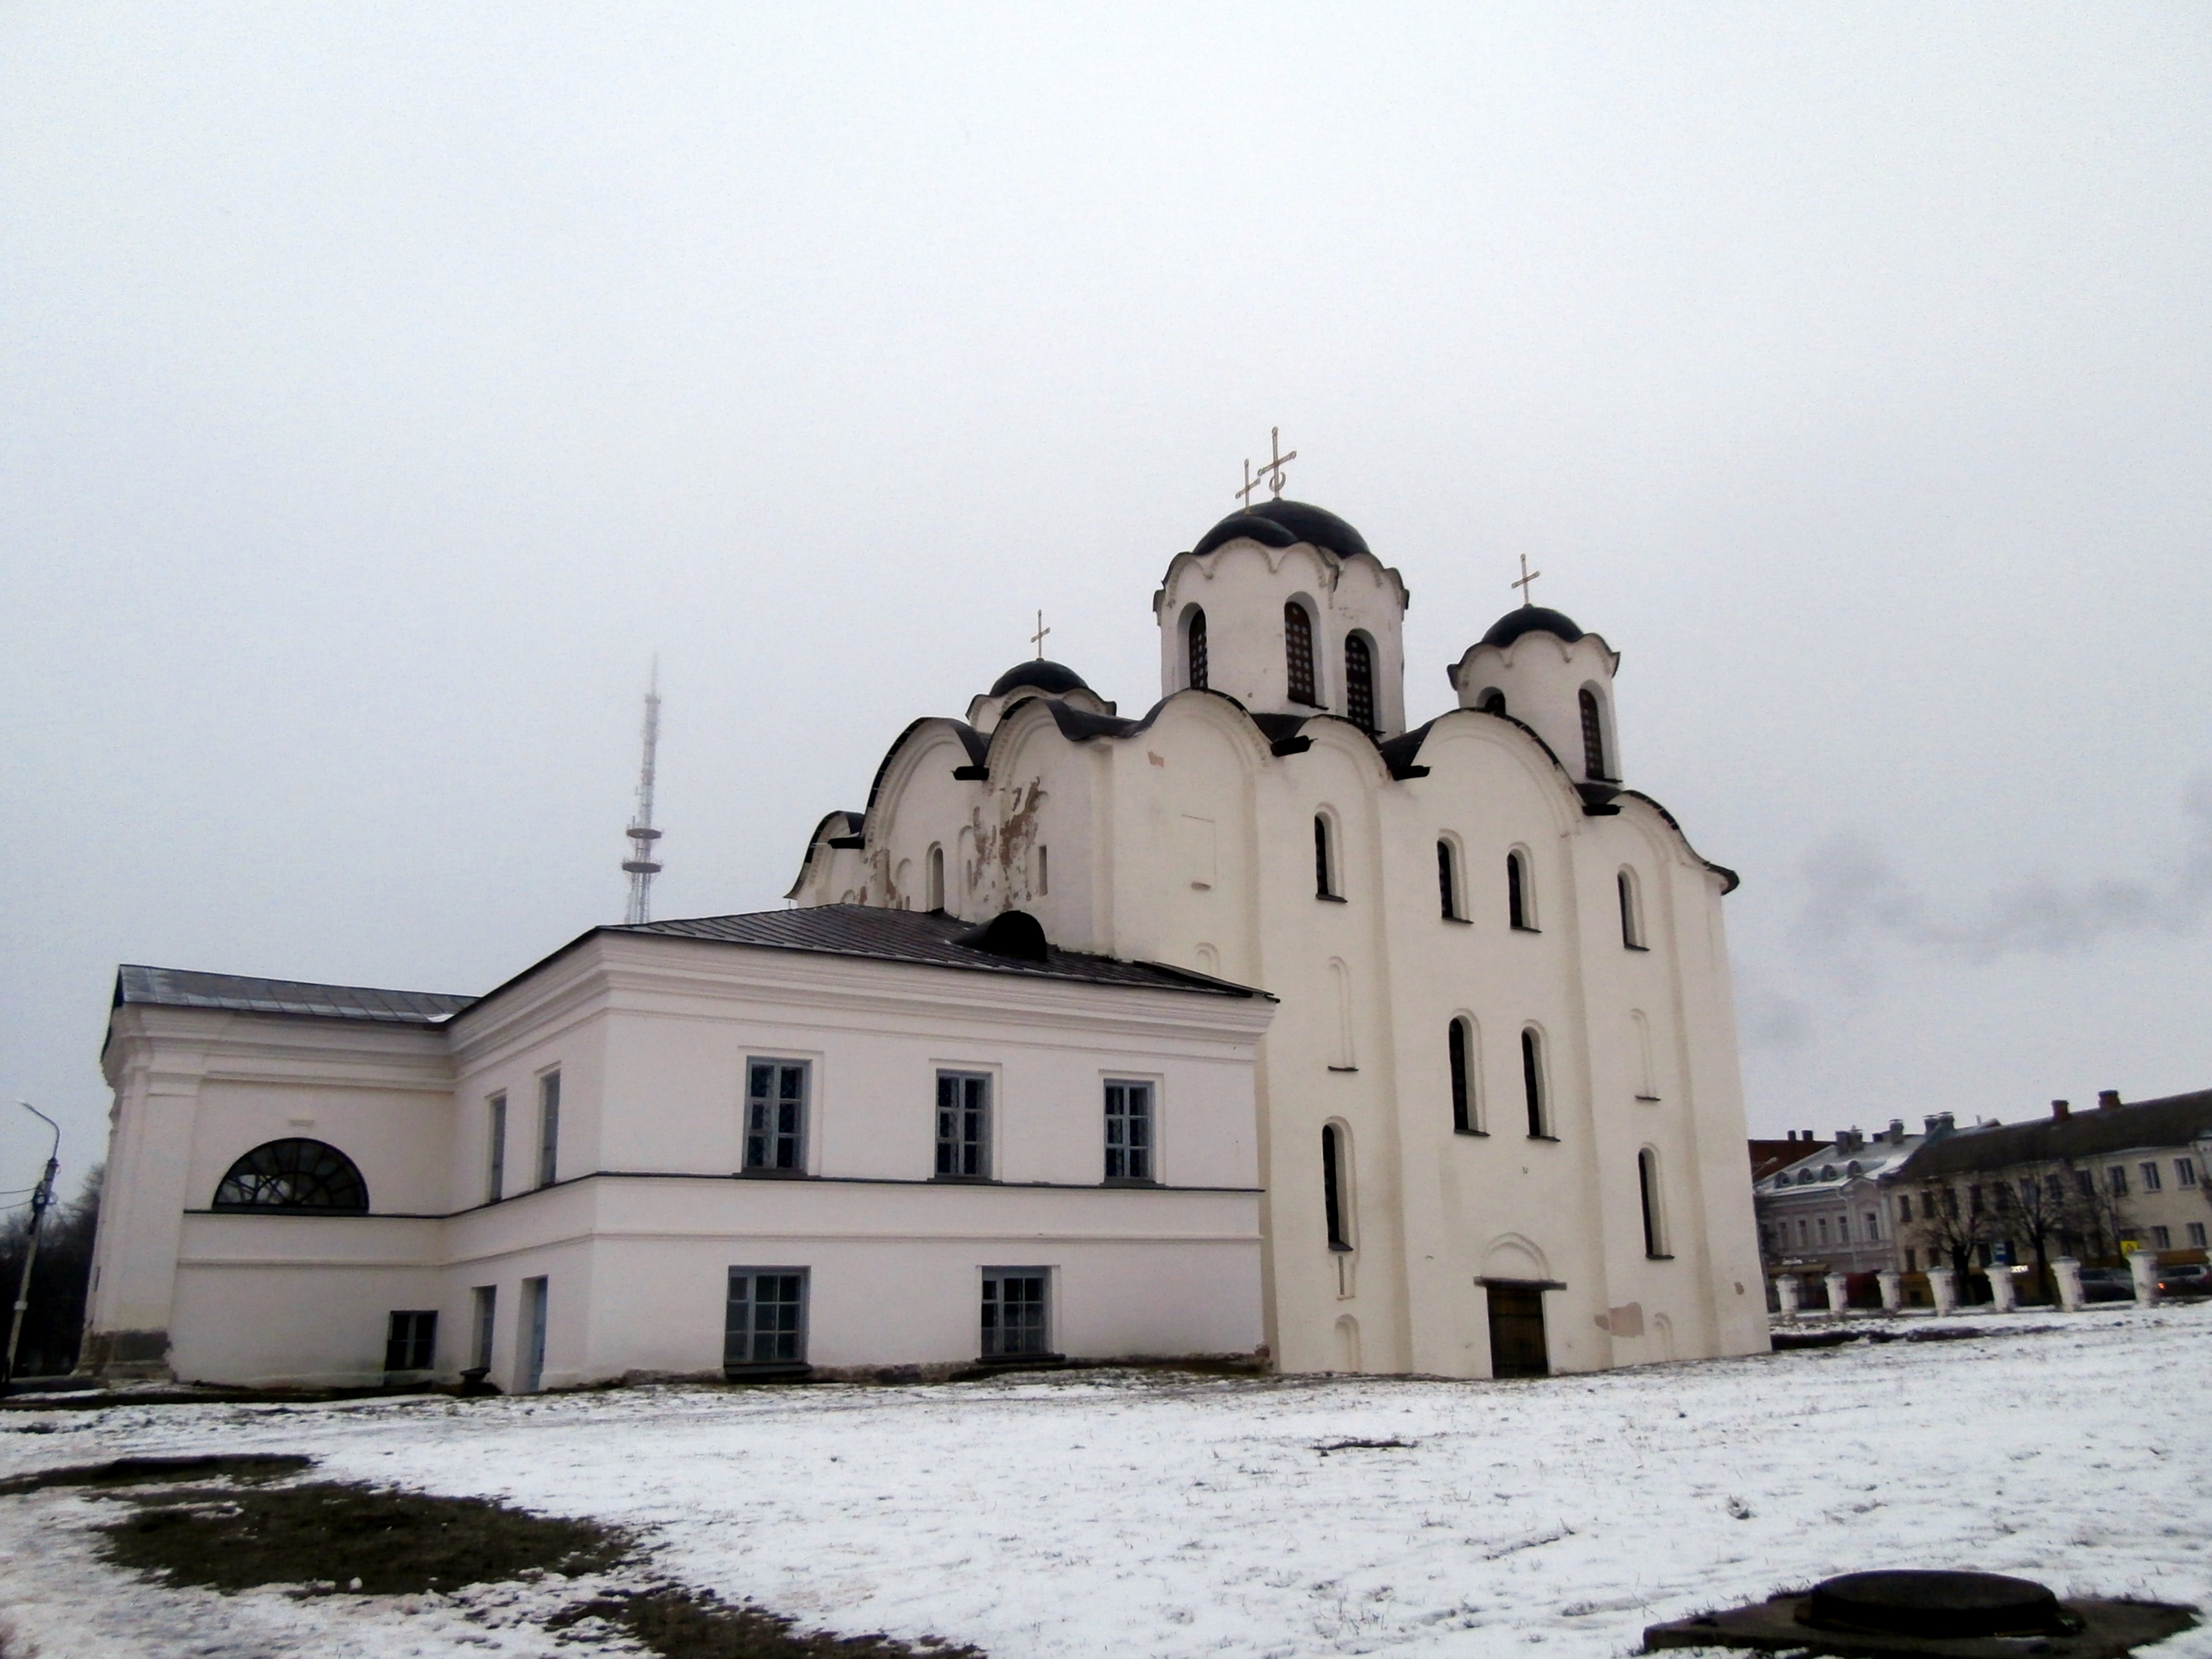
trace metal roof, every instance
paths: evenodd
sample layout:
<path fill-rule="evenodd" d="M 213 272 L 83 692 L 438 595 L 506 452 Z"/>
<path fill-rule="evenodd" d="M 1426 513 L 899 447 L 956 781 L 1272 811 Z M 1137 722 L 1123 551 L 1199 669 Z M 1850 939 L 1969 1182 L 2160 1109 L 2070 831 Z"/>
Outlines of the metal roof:
<path fill-rule="evenodd" d="M 647 935 L 1114 986 L 1200 993 L 1240 997 L 1265 996 L 1266 993 L 1194 972 L 1155 963 L 1129 962 L 1051 947 L 1042 963 L 1002 956 L 955 942 L 975 925 L 940 913 L 922 913 L 857 904 L 832 905 L 605 927 L 604 933 Z"/>
<path fill-rule="evenodd" d="M 160 1006 L 422 1025 L 441 1023 L 476 1001 L 474 997 L 277 980 L 131 964 L 119 967 L 112 1006 Z"/>
<path fill-rule="evenodd" d="M 2185 1146 L 2212 1133 L 2212 1089 L 2112 1108 L 2081 1110 L 2063 1119 L 2050 1118 L 1964 1130 L 1923 1147 L 1904 1174 L 1914 1179 L 1956 1172 L 1993 1170 L 2025 1163 L 2053 1163 L 2154 1146 Z"/>

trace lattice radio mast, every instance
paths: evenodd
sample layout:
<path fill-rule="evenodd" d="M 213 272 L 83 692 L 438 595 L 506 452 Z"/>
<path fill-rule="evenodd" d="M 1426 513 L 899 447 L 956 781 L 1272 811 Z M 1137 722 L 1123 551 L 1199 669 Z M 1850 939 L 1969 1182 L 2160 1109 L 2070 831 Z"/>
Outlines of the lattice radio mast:
<path fill-rule="evenodd" d="M 651 883 L 663 867 L 654 856 L 662 832 L 653 826 L 655 765 L 660 702 L 658 692 L 658 663 L 656 655 L 644 704 L 641 764 L 634 817 L 626 832 L 632 844 L 629 856 L 621 866 L 629 877 L 626 922 L 633 926 L 650 921 Z"/>

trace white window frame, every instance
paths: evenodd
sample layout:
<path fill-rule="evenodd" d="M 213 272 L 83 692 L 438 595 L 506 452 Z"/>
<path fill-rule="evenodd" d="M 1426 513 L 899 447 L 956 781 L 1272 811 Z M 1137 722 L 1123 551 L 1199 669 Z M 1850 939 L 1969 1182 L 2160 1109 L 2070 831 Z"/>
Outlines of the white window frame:
<path fill-rule="evenodd" d="M 811 1060 L 805 1056 L 749 1054 L 744 1061 L 738 1166 L 741 1173 L 753 1177 L 803 1177 L 809 1173 L 812 1143 L 815 1069 Z M 787 1164 L 774 1160 L 774 1143 L 785 1138 L 781 1128 L 771 1124 L 765 1131 L 771 1152 L 769 1161 L 757 1164 L 750 1158 L 754 1138 L 755 1076 L 757 1068 L 770 1068 L 771 1077 L 769 1106 L 772 1109 L 781 1102 L 781 1080 L 786 1070 L 796 1069 L 800 1078 L 795 1162 Z"/>
<path fill-rule="evenodd" d="M 933 1069 L 933 1099 L 932 1178 L 940 1181 L 987 1182 L 995 1180 L 1000 1105 L 997 1068 L 940 1063 Z M 944 1091 L 946 1081 L 961 1079 L 964 1097 L 967 1082 L 981 1081 L 981 1133 L 977 1139 L 977 1170 L 944 1170 L 946 1141 L 944 1133 Z M 955 1109 L 964 1114 L 969 1109 L 964 1098 Z M 967 1142 L 964 1134 L 952 1145 L 963 1148 Z"/>
<path fill-rule="evenodd" d="M 1161 1185 L 1160 1164 L 1161 1082 L 1158 1076 L 1132 1073 L 1103 1073 L 1100 1079 L 1103 1138 L 1102 1166 L 1106 1171 L 1102 1179 L 1105 1184 L 1136 1186 Z M 1145 1171 L 1142 1175 L 1125 1172 L 1117 1176 L 1111 1172 L 1115 1152 L 1137 1150 L 1124 1146 L 1117 1150 L 1113 1142 L 1115 1116 L 1111 1109 L 1113 1090 L 1142 1089 L 1145 1092 L 1146 1145 L 1142 1149 Z"/>

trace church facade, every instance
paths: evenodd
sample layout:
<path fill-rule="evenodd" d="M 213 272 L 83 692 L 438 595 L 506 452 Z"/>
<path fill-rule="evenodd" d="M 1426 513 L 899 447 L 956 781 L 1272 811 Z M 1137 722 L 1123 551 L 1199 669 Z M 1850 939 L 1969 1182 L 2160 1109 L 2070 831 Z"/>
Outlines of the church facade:
<path fill-rule="evenodd" d="M 965 719 L 919 719 L 891 746 L 861 811 L 830 813 L 816 830 L 789 897 L 802 905 L 857 904 L 981 919 L 1019 908 L 1066 948 L 1167 964 L 1267 989 L 1281 1002 L 1257 1060 L 1267 1342 L 1282 1368 L 1483 1376 L 1748 1352 L 1767 1346 L 1722 904 L 1736 878 L 1698 855 L 1662 805 L 1625 784 L 1611 646 L 1555 611 L 1527 604 L 1501 618 L 1446 670 L 1455 707 L 1408 728 L 1401 633 L 1408 592 L 1350 525 L 1322 509 L 1280 499 L 1231 516 L 1170 562 L 1152 603 L 1160 642 L 1161 701 L 1132 720 L 1060 664 L 1024 664 L 973 701 Z"/>

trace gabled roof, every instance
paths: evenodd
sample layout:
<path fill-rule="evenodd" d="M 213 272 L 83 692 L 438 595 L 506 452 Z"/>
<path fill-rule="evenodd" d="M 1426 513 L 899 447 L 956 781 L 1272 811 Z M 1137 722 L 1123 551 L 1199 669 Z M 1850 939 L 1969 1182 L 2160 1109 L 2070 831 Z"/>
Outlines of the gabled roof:
<path fill-rule="evenodd" d="M 331 985 L 129 964 L 119 967 L 112 1006 L 157 1006 L 421 1025 L 440 1024 L 477 1000 L 471 996 Z"/>
<path fill-rule="evenodd" d="M 1120 987 L 1193 992 L 1241 998 L 1266 997 L 1267 993 L 1164 964 L 1131 962 L 1049 947 L 1042 963 L 956 943 L 957 937 L 970 932 L 974 924 L 939 913 L 924 913 L 856 904 L 836 904 L 765 912 L 602 927 L 593 933 L 645 935 Z"/>
<path fill-rule="evenodd" d="M 2105 1109 L 2083 1110 L 2063 1119 L 2051 1118 L 1965 1130 L 1924 1146 L 1902 1172 L 1909 1180 L 2001 1169 L 2021 1164 L 2055 1163 L 2154 1146 L 2183 1146 L 2212 1133 L 2212 1089 Z"/>

